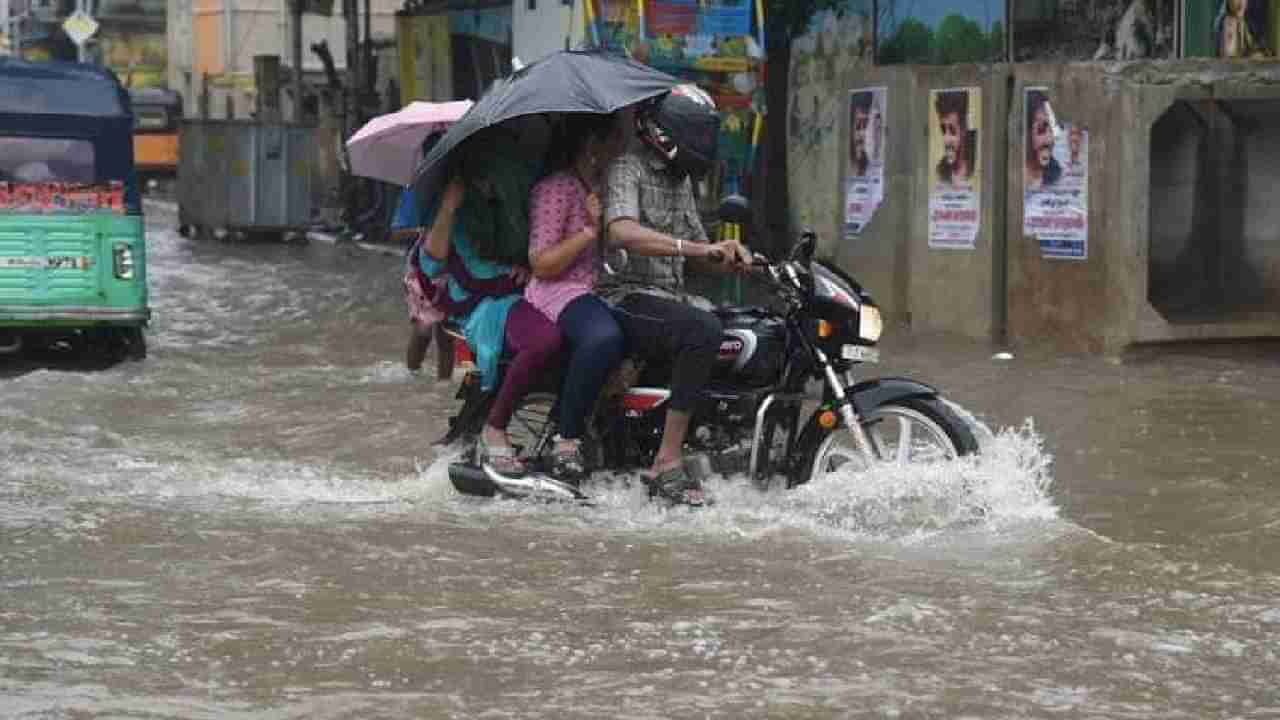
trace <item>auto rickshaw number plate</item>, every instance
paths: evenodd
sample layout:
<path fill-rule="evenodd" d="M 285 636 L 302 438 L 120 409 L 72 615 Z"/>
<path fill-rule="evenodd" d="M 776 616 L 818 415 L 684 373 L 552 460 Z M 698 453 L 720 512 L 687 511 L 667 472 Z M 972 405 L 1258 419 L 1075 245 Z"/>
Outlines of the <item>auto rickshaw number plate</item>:
<path fill-rule="evenodd" d="M 87 256 L 49 256 L 45 257 L 33 256 L 16 256 L 14 257 L 0 257 L 0 267 L 11 268 L 39 269 L 43 268 L 52 269 L 77 269 L 88 270 L 92 264 L 92 259 Z"/>

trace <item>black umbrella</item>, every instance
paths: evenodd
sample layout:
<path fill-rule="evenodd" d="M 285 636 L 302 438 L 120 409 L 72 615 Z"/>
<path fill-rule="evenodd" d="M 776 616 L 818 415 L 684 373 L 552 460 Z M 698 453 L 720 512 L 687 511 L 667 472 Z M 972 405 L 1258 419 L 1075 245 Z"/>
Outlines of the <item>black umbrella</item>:
<path fill-rule="evenodd" d="M 432 195 L 447 164 L 445 160 L 460 144 L 480 131 L 518 118 L 547 113 L 611 113 L 638 102 L 663 94 L 680 82 L 676 78 L 624 57 L 593 51 L 558 51 L 495 81 L 469 111 L 450 128 L 419 165 L 417 186 L 426 198 Z"/>

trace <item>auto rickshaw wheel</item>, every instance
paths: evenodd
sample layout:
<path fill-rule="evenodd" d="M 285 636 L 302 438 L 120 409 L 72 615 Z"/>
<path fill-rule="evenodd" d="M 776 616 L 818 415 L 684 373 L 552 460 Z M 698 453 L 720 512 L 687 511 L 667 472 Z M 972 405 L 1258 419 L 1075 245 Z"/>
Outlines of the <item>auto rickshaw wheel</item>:
<path fill-rule="evenodd" d="M 129 327 L 121 330 L 118 339 L 124 346 L 124 354 L 127 359 L 133 361 L 141 361 L 147 358 L 147 347 L 145 335 L 141 327 Z"/>

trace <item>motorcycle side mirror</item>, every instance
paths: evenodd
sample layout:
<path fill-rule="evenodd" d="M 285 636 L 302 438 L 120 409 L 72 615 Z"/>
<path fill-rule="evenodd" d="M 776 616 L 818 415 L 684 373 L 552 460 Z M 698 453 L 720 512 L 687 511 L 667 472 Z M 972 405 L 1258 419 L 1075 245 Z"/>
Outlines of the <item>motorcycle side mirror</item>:
<path fill-rule="evenodd" d="M 807 265 L 811 260 L 816 249 L 817 239 L 816 233 L 811 230 L 804 230 L 801 234 L 799 240 L 793 247 L 790 254 L 790 259 L 797 262 Z"/>
<path fill-rule="evenodd" d="M 742 195 L 736 193 L 725 196 L 720 202 L 717 213 L 718 218 L 723 222 L 741 225 L 749 225 L 752 219 L 749 201 Z"/>

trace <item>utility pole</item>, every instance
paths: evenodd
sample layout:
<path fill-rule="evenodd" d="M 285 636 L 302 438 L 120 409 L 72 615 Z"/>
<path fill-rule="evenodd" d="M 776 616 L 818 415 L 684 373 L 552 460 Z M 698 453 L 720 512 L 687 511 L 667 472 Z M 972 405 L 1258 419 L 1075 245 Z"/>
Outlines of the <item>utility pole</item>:
<path fill-rule="evenodd" d="M 360 91 L 361 103 L 362 107 L 366 106 L 365 98 L 368 91 L 373 90 L 375 69 L 371 30 L 372 8 L 371 0 L 364 0 L 364 51 L 361 56 L 362 68 Z"/>
<path fill-rule="evenodd" d="M 302 26 L 303 6 L 304 0 L 290 0 L 290 5 L 292 20 L 292 82 L 294 99 L 292 117 L 294 123 L 300 125 L 303 121 L 303 61 L 302 48 L 303 30 Z"/>
<path fill-rule="evenodd" d="M 342 138 L 347 138 L 354 132 L 359 122 L 360 67 L 359 34 L 359 0 L 343 0 L 343 6 L 346 34 L 346 58 L 347 66 L 344 109 L 342 128 Z M 344 170 L 340 176 L 345 218 L 345 223 L 349 233 L 354 233 L 358 211 L 357 187 L 355 179 L 350 173 L 350 161 L 344 157 Z M 346 151 L 345 142 L 342 142 L 339 151 L 345 155 Z"/>
<path fill-rule="evenodd" d="M 22 23 L 25 13 L 16 13 L 11 0 L 4 0 L 5 4 L 5 10 L 4 19 L 6 32 L 8 33 L 10 52 L 14 57 L 20 58 L 22 54 Z"/>
<path fill-rule="evenodd" d="M 345 137 L 354 131 L 359 122 L 359 96 L 361 84 L 361 54 L 359 48 L 359 0 L 343 0 L 346 37 L 346 51 L 347 73 L 346 91 L 347 109 L 343 130 Z"/>

